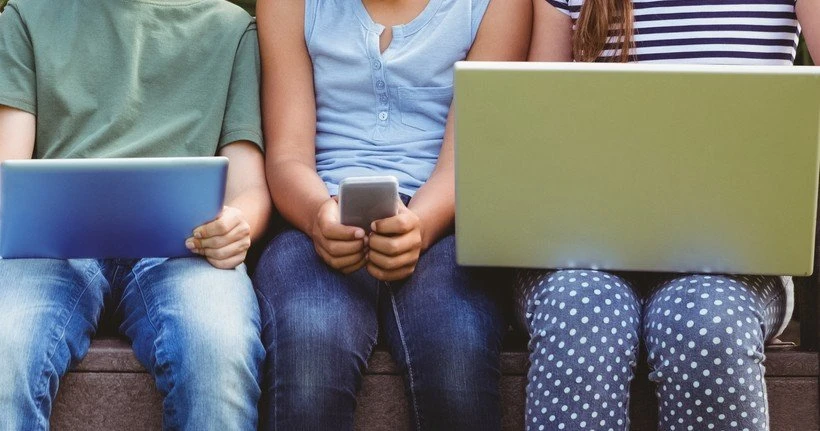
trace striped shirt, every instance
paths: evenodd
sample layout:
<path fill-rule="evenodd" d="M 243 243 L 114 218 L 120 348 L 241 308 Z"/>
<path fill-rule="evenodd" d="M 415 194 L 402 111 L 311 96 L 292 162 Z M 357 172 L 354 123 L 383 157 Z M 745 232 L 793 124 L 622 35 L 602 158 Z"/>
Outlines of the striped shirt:
<path fill-rule="evenodd" d="M 630 52 L 640 62 L 676 63 L 790 65 L 794 61 L 800 31 L 795 12 L 795 0 L 633 0 L 634 18 L 634 47 Z M 579 16 L 583 0 L 545 0 L 560 11 L 571 17 L 574 25 Z M 617 35 L 610 38 L 599 60 L 605 61 L 618 55 Z"/>

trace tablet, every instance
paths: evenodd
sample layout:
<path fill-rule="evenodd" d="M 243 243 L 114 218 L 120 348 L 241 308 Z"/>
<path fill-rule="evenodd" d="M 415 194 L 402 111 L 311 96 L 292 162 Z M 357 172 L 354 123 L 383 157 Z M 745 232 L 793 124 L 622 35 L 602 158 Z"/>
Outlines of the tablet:
<path fill-rule="evenodd" d="M 179 158 L 77 159 L 43 160 L 11 160 L 0 163 L 0 258 L 128 258 L 189 256 L 193 254 L 185 247 L 185 241 L 196 227 L 214 219 L 219 213 L 223 205 L 227 173 L 228 158 L 223 157 L 185 157 Z"/>

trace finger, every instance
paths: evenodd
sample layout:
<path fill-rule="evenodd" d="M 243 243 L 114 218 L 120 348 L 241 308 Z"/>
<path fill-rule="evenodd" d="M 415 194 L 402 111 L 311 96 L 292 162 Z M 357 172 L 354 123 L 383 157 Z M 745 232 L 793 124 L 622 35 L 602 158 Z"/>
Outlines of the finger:
<path fill-rule="evenodd" d="M 362 239 L 365 235 L 364 229 L 352 226 L 347 226 L 337 223 L 327 223 L 319 226 L 321 227 L 323 236 L 328 239 L 332 240 L 349 241 Z"/>
<path fill-rule="evenodd" d="M 363 260 L 365 256 L 364 248 L 359 251 L 348 255 L 339 256 L 335 256 L 331 254 L 325 249 L 323 244 L 314 242 L 314 247 L 317 253 L 327 265 L 335 269 L 340 270 L 343 268 L 357 264 L 359 260 Z"/>
<path fill-rule="evenodd" d="M 347 267 L 356 265 L 361 261 L 365 259 L 365 253 L 363 252 L 350 255 L 341 257 L 332 257 L 330 262 L 329 262 L 332 267 L 340 270 Z"/>
<path fill-rule="evenodd" d="M 375 278 L 382 281 L 393 281 L 402 280 L 412 275 L 415 269 L 415 265 L 401 268 L 394 270 L 385 270 L 369 262 L 366 267 L 368 272 Z"/>
<path fill-rule="evenodd" d="M 241 254 L 243 255 L 234 256 L 227 259 L 220 260 L 209 257 L 206 257 L 206 260 L 213 266 L 219 269 L 226 269 L 224 270 L 234 269 L 244 262 L 245 254 Z"/>
<path fill-rule="evenodd" d="M 340 269 L 340 271 L 344 274 L 350 274 L 357 271 L 362 268 L 368 263 L 367 259 L 363 258 L 360 261 L 353 265 Z"/>
<path fill-rule="evenodd" d="M 194 239 L 193 242 L 196 248 L 203 249 L 207 248 L 216 249 L 224 247 L 232 243 L 239 241 L 244 238 L 250 236 L 250 225 L 246 222 L 242 221 L 229 232 L 224 235 L 210 237 L 199 239 Z"/>
<path fill-rule="evenodd" d="M 416 227 L 418 219 L 413 213 L 405 212 L 392 217 L 374 221 L 371 225 L 371 229 L 375 232 L 382 235 L 398 235 L 406 233 L 410 231 Z"/>
<path fill-rule="evenodd" d="M 233 212 L 224 211 L 217 219 L 196 228 L 193 235 L 195 239 L 200 239 L 224 235 L 232 231 L 235 227 L 241 223 L 241 218 Z"/>
<path fill-rule="evenodd" d="M 346 241 L 328 240 L 322 241 L 322 246 L 329 255 L 337 257 L 345 256 L 361 252 L 365 246 L 363 240 L 359 239 L 360 240 Z"/>
<path fill-rule="evenodd" d="M 387 256 L 397 256 L 405 253 L 415 248 L 420 248 L 421 240 L 418 235 L 410 234 L 390 237 L 377 234 L 371 234 L 368 245 L 371 250 L 375 250 Z"/>
<path fill-rule="evenodd" d="M 199 249 L 205 256 L 219 260 L 224 260 L 241 254 L 245 254 L 250 247 L 251 242 L 249 237 L 232 243 L 220 248 L 209 248 Z"/>
<path fill-rule="evenodd" d="M 324 262 L 330 265 L 330 262 L 333 257 L 322 247 L 320 243 L 316 242 L 314 242 L 314 248 L 316 252 Z"/>
<path fill-rule="evenodd" d="M 193 253 L 197 254 L 201 254 L 200 250 L 197 248 L 196 239 L 192 237 L 190 237 L 186 239 L 185 244 L 186 248 Z"/>
<path fill-rule="evenodd" d="M 391 256 L 385 255 L 371 248 L 367 256 L 369 261 L 378 267 L 384 270 L 394 270 L 411 265 L 413 265 L 418 261 L 419 255 L 418 253 L 410 252 L 398 255 L 399 256 Z"/>

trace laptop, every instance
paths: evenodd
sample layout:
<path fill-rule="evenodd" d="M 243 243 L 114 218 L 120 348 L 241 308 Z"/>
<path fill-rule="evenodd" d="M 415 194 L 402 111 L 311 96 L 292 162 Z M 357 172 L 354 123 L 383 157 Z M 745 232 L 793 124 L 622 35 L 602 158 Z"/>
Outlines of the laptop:
<path fill-rule="evenodd" d="M 812 273 L 818 186 L 818 137 L 820 133 L 820 69 L 812 67 L 782 67 L 609 64 L 461 62 L 455 67 L 457 261 L 462 265 L 754 274 L 805 275 Z"/>
<path fill-rule="evenodd" d="M 228 159 L 223 157 L 185 157 L 179 158 L 78 159 L 46 160 L 11 160 L 0 163 L 0 258 L 127 258 L 188 256 L 192 253 L 185 246 L 185 239 L 191 236 L 194 228 L 215 218 L 223 207 Z"/>

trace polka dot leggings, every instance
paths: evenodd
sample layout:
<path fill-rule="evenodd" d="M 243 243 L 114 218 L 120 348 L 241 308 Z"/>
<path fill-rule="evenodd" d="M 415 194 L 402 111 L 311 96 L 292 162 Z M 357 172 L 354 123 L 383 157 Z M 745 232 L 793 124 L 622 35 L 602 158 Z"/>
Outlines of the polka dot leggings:
<path fill-rule="evenodd" d="M 526 424 L 528 430 L 629 430 L 629 383 L 632 379 L 641 340 L 645 343 L 651 372 L 649 378 L 656 383 L 659 408 L 659 430 L 768 430 L 767 402 L 762 362 L 764 343 L 780 325 L 785 305 L 785 291 L 778 277 L 713 275 L 670 276 L 657 281 L 643 301 L 630 282 L 616 275 L 593 270 L 563 270 L 557 271 L 519 270 L 516 282 L 517 312 L 520 322 L 529 332 L 530 365 L 527 388 Z"/>

